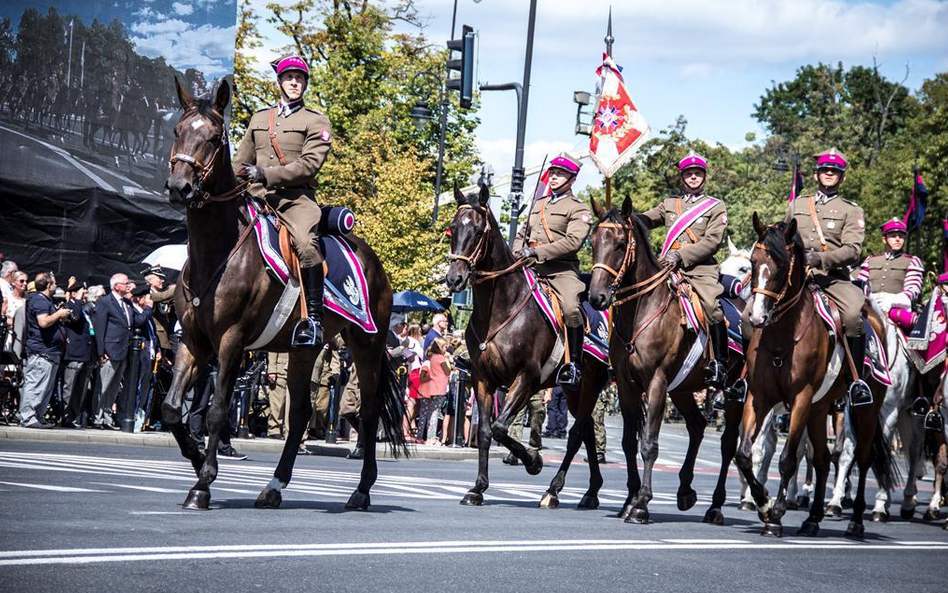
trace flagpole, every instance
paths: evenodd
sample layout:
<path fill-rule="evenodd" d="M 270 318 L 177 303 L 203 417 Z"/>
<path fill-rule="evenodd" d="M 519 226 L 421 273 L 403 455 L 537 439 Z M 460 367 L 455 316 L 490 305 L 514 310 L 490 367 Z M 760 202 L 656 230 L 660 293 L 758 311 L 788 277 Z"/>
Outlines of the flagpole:
<path fill-rule="evenodd" d="M 607 34 L 604 40 L 607 55 L 611 58 L 613 46 L 615 39 L 612 32 L 612 26 L 611 5 L 610 5 L 608 17 Z M 612 184 L 610 176 L 605 176 L 605 194 L 606 210 L 611 209 L 612 199 Z"/>
<path fill-rule="evenodd" d="M 67 88 L 71 88 L 71 65 L 73 42 L 73 27 L 74 21 L 71 21 L 69 25 L 69 45 L 67 67 L 67 75 L 66 80 L 67 84 Z"/>

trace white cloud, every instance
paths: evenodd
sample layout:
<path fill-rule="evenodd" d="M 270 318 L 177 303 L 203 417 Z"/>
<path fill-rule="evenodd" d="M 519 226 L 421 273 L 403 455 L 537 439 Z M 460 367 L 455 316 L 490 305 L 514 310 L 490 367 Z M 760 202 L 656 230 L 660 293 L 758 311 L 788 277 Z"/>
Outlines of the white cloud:
<path fill-rule="evenodd" d="M 132 30 L 140 36 L 132 37 L 133 42 L 140 53 L 150 57 L 164 56 L 169 63 L 179 68 L 192 67 L 199 69 L 209 77 L 218 77 L 231 72 L 234 52 L 235 27 L 217 27 L 207 24 L 196 27 L 175 19 L 160 23 L 144 24 L 140 23 L 133 25 Z"/>
<path fill-rule="evenodd" d="M 192 28 L 191 24 L 179 19 L 169 19 L 163 21 L 144 23 L 146 22 L 139 22 L 132 25 L 131 30 L 132 32 L 145 37 L 161 37 L 170 34 L 177 34 L 182 33 Z"/>
<path fill-rule="evenodd" d="M 194 9 L 192 5 L 188 4 L 184 4 L 177 2 L 172 3 L 172 8 L 175 14 L 184 16 L 192 14 Z"/>

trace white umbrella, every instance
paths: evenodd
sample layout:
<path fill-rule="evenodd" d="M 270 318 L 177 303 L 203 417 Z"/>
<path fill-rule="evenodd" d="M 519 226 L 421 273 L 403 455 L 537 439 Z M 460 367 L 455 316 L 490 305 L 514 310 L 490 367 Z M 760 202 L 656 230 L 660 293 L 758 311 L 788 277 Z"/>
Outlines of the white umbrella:
<path fill-rule="evenodd" d="M 179 271 L 182 270 L 185 263 L 188 258 L 187 244 L 173 244 L 160 247 L 144 258 L 143 263 L 153 266 L 157 265 L 166 268 Z"/>

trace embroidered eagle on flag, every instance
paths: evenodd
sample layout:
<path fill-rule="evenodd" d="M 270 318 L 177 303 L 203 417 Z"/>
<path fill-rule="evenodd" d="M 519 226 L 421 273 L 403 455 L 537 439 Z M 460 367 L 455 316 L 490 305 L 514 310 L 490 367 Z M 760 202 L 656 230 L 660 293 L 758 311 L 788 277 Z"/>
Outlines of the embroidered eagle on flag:
<path fill-rule="evenodd" d="M 600 78 L 598 89 L 600 97 L 593 123 L 590 141 L 590 157 L 605 177 L 612 177 L 616 171 L 630 160 L 636 149 L 650 137 L 650 129 L 648 123 L 636 107 L 626 89 L 620 68 L 608 54 L 603 54 L 603 62 L 596 72 Z"/>

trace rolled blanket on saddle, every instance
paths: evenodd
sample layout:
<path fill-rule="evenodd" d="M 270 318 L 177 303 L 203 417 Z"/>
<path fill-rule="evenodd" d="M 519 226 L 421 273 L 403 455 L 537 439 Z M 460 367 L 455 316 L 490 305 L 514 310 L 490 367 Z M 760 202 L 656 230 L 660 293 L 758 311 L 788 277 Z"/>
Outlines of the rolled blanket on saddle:
<path fill-rule="evenodd" d="M 347 235 L 353 230 L 354 224 L 354 213 L 349 209 L 345 207 L 335 206 L 321 206 L 321 217 L 317 227 L 320 235 Z"/>

